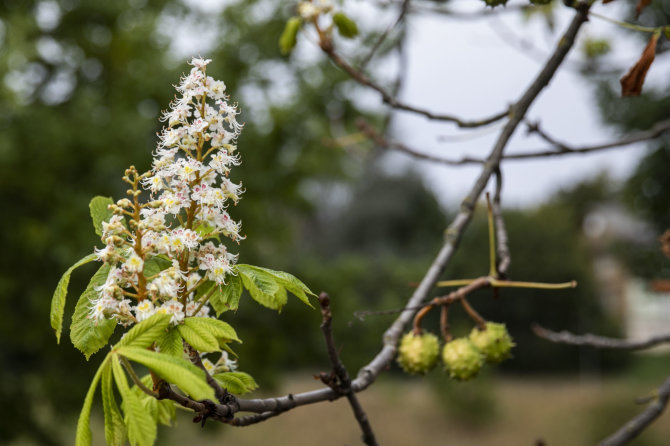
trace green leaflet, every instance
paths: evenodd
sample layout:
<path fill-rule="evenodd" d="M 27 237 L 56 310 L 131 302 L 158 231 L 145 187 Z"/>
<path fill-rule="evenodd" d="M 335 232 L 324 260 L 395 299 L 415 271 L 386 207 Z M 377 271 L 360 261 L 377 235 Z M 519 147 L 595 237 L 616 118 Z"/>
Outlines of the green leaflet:
<path fill-rule="evenodd" d="M 211 399 L 215 398 L 213 389 L 207 383 L 205 379 L 205 375 L 203 371 L 183 358 L 178 358 L 137 347 L 121 347 L 115 350 L 120 355 L 124 356 L 133 361 L 141 364 L 145 366 L 167 381 L 176 385 L 182 390 L 198 400 Z"/>
<path fill-rule="evenodd" d="M 159 348 L 161 353 L 167 354 L 171 356 L 182 357 L 183 353 L 183 347 L 182 338 L 177 328 L 171 327 L 161 335 L 156 341 L 156 343 Z"/>
<path fill-rule="evenodd" d="M 148 278 L 156 275 L 165 269 L 169 268 L 172 264 L 169 259 L 158 256 L 154 256 L 144 262 L 144 267 L 143 271 L 144 275 Z"/>
<path fill-rule="evenodd" d="M 213 376 L 225 389 L 234 394 L 239 395 L 250 392 L 258 388 L 258 385 L 252 376 L 243 372 L 226 372 L 224 373 L 220 373 Z"/>
<path fill-rule="evenodd" d="M 128 385 L 127 379 L 120 363 L 118 356 L 113 356 L 112 363 L 113 376 L 123 401 L 122 405 L 124 414 L 124 421 L 127 428 L 128 438 L 131 445 L 145 446 L 149 446 L 153 445 L 156 438 L 157 430 L 156 422 L 152 418 L 150 414 L 145 410 L 140 400 L 134 392 L 132 392 Z M 133 347 L 121 347 L 128 349 Z"/>
<path fill-rule="evenodd" d="M 102 237 L 102 221 L 108 221 L 113 216 L 113 212 L 108 209 L 108 205 L 115 203 L 110 197 L 95 196 L 90 202 L 89 205 L 90 213 L 95 232 L 98 236 Z"/>
<path fill-rule="evenodd" d="M 174 402 L 168 399 L 160 400 L 148 395 L 141 390 L 138 386 L 134 385 L 131 389 L 141 401 L 144 407 L 151 415 L 155 422 L 167 426 L 171 426 L 173 421 L 176 419 L 176 410 Z M 153 381 L 149 373 L 141 378 L 141 382 L 150 389 L 153 385 Z"/>
<path fill-rule="evenodd" d="M 73 270 L 96 259 L 96 254 L 89 254 L 70 267 L 62 276 L 58 283 L 52 298 L 50 316 L 51 326 L 55 331 L 57 339 L 57 343 L 59 343 L 62 330 L 62 324 L 68 286 L 70 281 L 71 274 Z"/>
<path fill-rule="evenodd" d="M 297 42 L 297 35 L 299 31 L 302 24 L 302 20 L 298 17 L 291 17 L 287 22 L 279 40 L 279 45 L 280 51 L 282 55 L 286 55 L 290 53 L 295 46 Z"/>
<path fill-rule="evenodd" d="M 156 408 L 156 412 L 155 416 L 156 422 L 161 424 L 165 426 L 172 426 L 173 422 L 176 421 L 176 407 L 174 402 L 170 400 L 158 400 L 154 398 L 147 396 L 148 399 L 155 402 Z"/>
<path fill-rule="evenodd" d="M 147 319 L 137 324 L 130 329 L 116 345 L 115 349 L 122 346 L 128 346 L 146 348 L 150 346 L 165 333 L 170 321 L 171 316 L 167 314 L 155 314 Z"/>
<path fill-rule="evenodd" d="M 238 337 L 233 327 L 229 324 L 220 320 L 206 317 L 189 317 L 184 320 L 184 324 L 199 332 L 205 332 L 210 334 L 218 340 L 243 342 Z"/>
<path fill-rule="evenodd" d="M 316 297 L 316 296 L 304 283 L 294 276 L 288 273 L 280 271 L 276 271 L 265 269 L 267 271 L 271 274 L 290 292 L 300 299 L 304 303 L 313 308 L 309 300 L 308 294 L 309 295 Z"/>
<path fill-rule="evenodd" d="M 92 435 L 90 429 L 90 416 L 92 404 L 99 379 L 100 380 L 103 370 L 109 366 L 109 356 L 102 363 L 95 374 L 85 397 L 84 403 L 77 424 L 75 444 L 77 446 L 90 446 L 92 442 Z"/>
<path fill-rule="evenodd" d="M 234 357 L 237 358 L 239 357 L 232 349 L 228 344 L 224 342 L 220 342 L 219 345 L 220 346 L 222 350 L 224 350 L 230 354 Z"/>
<path fill-rule="evenodd" d="M 219 351 L 219 347 L 217 339 L 203 327 L 196 324 L 195 326 L 189 322 L 192 318 L 185 318 L 184 324 L 177 326 L 177 330 L 184 340 L 197 350 L 201 352 L 210 352 Z"/>
<path fill-rule="evenodd" d="M 103 406 L 105 430 L 105 437 L 107 445 L 114 446 L 122 446 L 126 440 L 126 429 L 121 412 L 116 402 L 113 390 L 113 380 L 111 366 L 108 364 L 103 370 L 102 374 L 101 389 Z"/>
<path fill-rule="evenodd" d="M 237 265 L 237 269 L 244 286 L 249 292 L 252 298 L 262 305 L 275 310 L 280 311 L 287 302 L 287 295 L 286 290 L 272 275 L 260 268 L 247 265 Z"/>
<path fill-rule="evenodd" d="M 286 291 L 289 291 L 305 303 L 311 307 L 308 295 L 316 296 L 305 284 L 294 276 L 288 273 L 246 264 L 238 264 L 236 267 L 244 285 L 249 291 L 252 297 L 260 303 L 270 308 L 280 310 L 286 302 Z"/>
<path fill-rule="evenodd" d="M 112 319 L 106 319 L 96 323 L 88 317 L 92 300 L 98 297 L 95 287 L 103 284 L 106 280 L 110 269 L 110 265 L 103 265 L 92 277 L 87 287 L 79 299 L 75 308 L 70 329 L 70 338 L 74 346 L 84 354 L 87 360 L 96 352 L 105 345 L 106 345 L 116 326 L 116 320 Z"/>
<path fill-rule="evenodd" d="M 200 221 L 193 229 L 202 237 L 203 241 L 209 239 L 215 239 L 220 242 L 220 237 L 218 233 L 214 233 L 216 227 L 209 224 L 208 222 Z"/>
<path fill-rule="evenodd" d="M 237 275 L 230 275 L 228 279 L 228 284 L 222 286 L 209 297 L 209 302 L 214 309 L 218 317 L 222 313 L 229 310 L 237 310 L 241 294 L 243 289 L 241 276 Z M 217 286 L 217 285 L 212 282 L 212 286 Z"/>
<path fill-rule="evenodd" d="M 358 28 L 355 22 L 342 12 L 336 12 L 332 18 L 333 22 L 337 28 L 339 33 L 342 37 L 349 38 L 355 38 L 358 34 Z"/>

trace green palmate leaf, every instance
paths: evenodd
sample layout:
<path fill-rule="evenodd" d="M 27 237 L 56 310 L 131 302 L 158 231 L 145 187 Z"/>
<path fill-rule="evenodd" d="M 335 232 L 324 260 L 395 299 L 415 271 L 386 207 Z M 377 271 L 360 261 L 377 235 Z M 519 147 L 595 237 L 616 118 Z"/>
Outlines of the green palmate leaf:
<path fill-rule="evenodd" d="M 156 341 L 156 343 L 161 353 L 165 353 L 171 356 L 182 357 L 183 355 L 183 347 L 182 338 L 177 328 L 171 327 L 160 336 Z"/>
<path fill-rule="evenodd" d="M 164 335 L 171 319 L 171 315 L 165 314 L 155 314 L 147 319 L 137 324 L 127 332 L 114 348 L 125 346 L 130 346 L 144 348 L 151 346 L 155 341 Z"/>
<path fill-rule="evenodd" d="M 287 302 L 287 296 L 286 289 L 278 282 L 276 278 L 267 271 L 261 268 L 248 265 L 237 265 L 237 269 L 242 281 L 243 286 L 248 290 L 252 298 L 262 305 L 280 311 Z"/>
<path fill-rule="evenodd" d="M 115 398 L 113 390 L 113 380 L 111 366 L 107 365 L 102 372 L 101 388 L 103 407 L 105 430 L 105 435 L 106 443 L 111 446 L 120 446 L 124 444 L 126 440 L 126 430 L 123 418 Z"/>
<path fill-rule="evenodd" d="M 279 46 L 281 54 L 286 55 L 290 53 L 297 43 L 297 35 L 299 31 L 302 24 L 302 20 L 298 17 L 291 17 L 287 22 L 281 36 L 279 40 Z"/>
<path fill-rule="evenodd" d="M 225 389 L 234 394 L 239 395 L 250 392 L 258 388 L 258 385 L 252 376 L 243 372 L 226 372 L 224 373 L 220 373 L 213 376 Z"/>
<path fill-rule="evenodd" d="M 106 280 L 110 269 L 110 265 L 103 265 L 93 276 L 84 292 L 80 297 L 75 308 L 70 329 L 70 338 L 74 346 L 82 352 L 88 360 L 92 354 L 96 352 L 105 345 L 106 345 L 115 328 L 117 323 L 115 319 L 106 319 L 96 322 L 88 317 L 93 300 L 98 299 L 98 294 L 94 287 L 102 285 Z"/>
<path fill-rule="evenodd" d="M 177 329 L 182 338 L 198 351 L 203 352 L 211 352 L 218 351 L 219 347 L 217 339 L 203 327 L 196 324 L 194 325 L 188 321 L 194 318 L 185 318 L 184 324 L 177 326 Z"/>
<path fill-rule="evenodd" d="M 275 283 L 279 287 L 284 290 L 284 296 L 287 290 L 296 296 L 302 301 L 311 307 L 308 296 L 316 296 L 305 284 L 294 276 L 288 273 L 269 269 L 251 265 L 241 264 L 236 267 L 240 273 L 245 287 L 247 287 L 254 298 L 253 291 L 247 285 L 245 277 L 261 278 L 261 285 L 266 281 Z"/>
<path fill-rule="evenodd" d="M 184 324 L 200 332 L 206 332 L 214 336 L 217 340 L 242 342 L 238 337 L 233 327 L 227 323 L 216 319 L 204 317 L 191 317 L 185 319 Z"/>
<path fill-rule="evenodd" d="M 73 270 L 96 259 L 96 254 L 90 254 L 83 258 L 70 267 L 62 276 L 58 283 L 52 298 L 50 316 L 51 326 L 55 331 L 57 339 L 57 343 L 59 343 L 62 330 L 62 324 L 68 286 L 70 281 L 71 274 Z"/>
<path fill-rule="evenodd" d="M 119 354 L 135 362 L 142 364 L 167 381 L 176 385 L 183 391 L 187 393 L 196 400 L 214 399 L 214 391 L 207 383 L 205 379 L 205 375 L 203 371 L 183 358 L 179 358 L 136 347 L 121 347 L 115 350 Z"/>
<path fill-rule="evenodd" d="M 155 416 L 156 422 L 161 424 L 165 426 L 171 426 L 176 419 L 176 407 L 174 402 L 170 400 L 159 400 L 147 396 L 148 399 L 155 402 L 156 408 L 156 414 Z"/>
<path fill-rule="evenodd" d="M 124 421 L 127 428 L 128 438 L 131 445 L 146 446 L 152 446 L 156 438 L 157 430 L 156 422 L 145 409 L 137 395 L 129 389 L 127 379 L 120 363 L 118 356 L 113 356 L 112 363 L 113 376 L 120 394 L 123 400 L 122 404 L 124 415 Z M 127 349 L 132 347 L 121 347 Z"/>
<path fill-rule="evenodd" d="M 241 294 L 243 289 L 241 276 L 237 275 L 231 275 L 228 279 L 228 283 L 222 286 L 209 297 L 209 302 L 216 312 L 217 316 L 226 311 L 231 310 L 237 310 Z"/>
<path fill-rule="evenodd" d="M 358 28 L 355 22 L 343 13 L 341 12 L 336 12 L 333 16 L 333 22 L 337 28 L 340 35 L 346 38 L 352 38 L 358 35 Z"/>
<path fill-rule="evenodd" d="M 85 397 L 84 403 L 77 424 L 75 444 L 77 446 L 90 446 L 92 442 L 92 437 L 90 429 L 90 416 L 92 404 L 98 382 L 99 382 L 104 369 L 109 367 L 109 357 L 107 357 L 100 366 L 95 374 Z"/>
<path fill-rule="evenodd" d="M 176 409 L 173 401 L 167 399 L 159 400 L 143 392 L 136 384 L 131 390 L 137 395 L 144 407 L 151 415 L 155 422 L 167 426 L 171 426 L 176 417 Z M 153 378 L 148 374 L 141 378 L 141 382 L 148 388 L 153 387 Z"/>
<path fill-rule="evenodd" d="M 102 236 L 102 221 L 108 221 L 113 216 L 113 212 L 108 209 L 109 204 L 114 204 L 112 198 L 108 197 L 96 196 L 90 201 L 89 206 L 90 212 L 95 232 L 98 236 Z"/>
<path fill-rule="evenodd" d="M 309 295 L 316 297 L 316 295 L 301 281 L 294 276 L 288 273 L 280 271 L 267 270 L 277 278 L 277 279 L 286 289 L 297 297 L 306 304 L 312 307 L 311 303 L 309 301 Z"/>
<path fill-rule="evenodd" d="M 156 275 L 165 269 L 169 268 L 172 264 L 170 260 L 159 256 L 157 256 L 147 259 L 144 263 L 144 267 L 143 272 L 146 277 L 151 277 Z"/>

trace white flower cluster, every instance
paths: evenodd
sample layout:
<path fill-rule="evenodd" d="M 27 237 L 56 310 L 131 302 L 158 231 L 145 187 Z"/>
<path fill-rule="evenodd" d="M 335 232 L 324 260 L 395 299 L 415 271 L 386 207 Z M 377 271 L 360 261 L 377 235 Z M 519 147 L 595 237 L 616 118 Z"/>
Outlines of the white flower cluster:
<path fill-rule="evenodd" d="M 226 210 L 229 202 L 237 203 L 242 192 L 241 185 L 231 182 L 227 177 L 232 166 L 240 165 L 235 143 L 242 129 L 238 122 L 236 105 L 228 102 L 225 84 L 206 75 L 206 65 L 211 61 L 194 57 L 190 63 L 193 67 L 176 88 L 180 95 L 161 118 L 169 124 L 160 134 L 152 169 L 141 175 L 132 167 L 126 171 L 125 181 L 134 187 L 128 191 L 130 198 L 122 199 L 110 207 L 115 214 L 107 221 L 102 223 L 102 237 L 105 247 L 95 251 L 99 259 L 111 267 L 105 283 L 97 288 L 98 298 L 92 302 L 89 317 L 96 321 L 113 317 L 126 326 L 143 320 L 156 313 L 170 314 L 172 324 L 178 324 L 187 316 L 208 316 L 209 306 L 195 299 L 195 290 L 207 280 L 215 282 L 215 286 L 224 286 L 226 276 L 232 273 L 237 256 L 228 252 L 220 237 L 227 237 L 237 242 L 241 239 L 240 224 L 232 219 Z M 144 203 L 138 202 L 142 187 L 150 192 L 150 199 Z M 153 262 L 152 273 L 147 270 L 148 262 Z M 160 261 L 163 266 L 162 270 L 155 266 Z M 129 217 L 129 226 L 125 221 L 124 215 Z"/>

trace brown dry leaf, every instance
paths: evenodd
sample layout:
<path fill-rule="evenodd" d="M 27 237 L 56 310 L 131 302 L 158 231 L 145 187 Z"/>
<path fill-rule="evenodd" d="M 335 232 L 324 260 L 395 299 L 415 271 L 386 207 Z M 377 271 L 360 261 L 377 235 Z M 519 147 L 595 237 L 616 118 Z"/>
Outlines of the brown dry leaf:
<path fill-rule="evenodd" d="M 602 3 L 605 4 L 609 3 L 615 0 L 603 0 Z"/>
<path fill-rule="evenodd" d="M 668 257 L 670 258 L 670 229 L 667 229 L 662 235 L 659 239 L 659 240 L 661 244 L 661 249 L 664 254 Z"/>
<path fill-rule="evenodd" d="M 660 34 L 654 33 L 644 50 L 640 58 L 633 67 L 629 70 L 627 74 L 622 77 L 620 81 L 622 88 L 622 96 L 639 96 L 647 73 L 655 57 L 656 49 L 656 45 Z"/>
<path fill-rule="evenodd" d="M 638 2 L 636 6 L 636 19 L 640 17 L 639 16 L 643 9 L 647 7 L 651 2 L 651 0 L 638 0 Z"/>

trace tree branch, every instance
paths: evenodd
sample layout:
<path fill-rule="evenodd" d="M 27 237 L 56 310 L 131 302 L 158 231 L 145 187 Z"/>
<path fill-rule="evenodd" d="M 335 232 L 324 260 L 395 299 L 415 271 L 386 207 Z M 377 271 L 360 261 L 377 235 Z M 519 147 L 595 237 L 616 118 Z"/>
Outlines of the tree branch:
<path fill-rule="evenodd" d="M 530 327 L 537 336 L 552 342 L 580 346 L 588 346 L 596 348 L 601 348 L 627 350 L 644 350 L 661 344 L 670 342 L 670 334 L 661 335 L 655 336 L 645 340 L 638 341 L 610 338 L 591 334 L 577 335 L 566 331 L 556 332 L 545 328 L 537 324 L 534 324 Z"/>
<path fill-rule="evenodd" d="M 337 389 L 341 394 L 346 395 L 355 417 L 358 422 L 363 434 L 362 437 L 364 443 L 368 445 L 377 445 L 374 433 L 370 424 L 367 416 L 351 387 L 351 380 L 347 371 L 340 359 L 337 351 L 332 333 L 332 315 L 329 303 L 329 296 L 325 293 L 320 293 L 319 298 L 323 320 L 321 327 L 326 343 L 328 353 L 334 373 L 338 379 Z"/>
<path fill-rule="evenodd" d="M 379 37 L 368 53 L 359 64 L 358 71 L 363 72 L 376 53 L 383 43 L 387 38 L 391 31 L 397 27 L 404 19 L 409 9 L 410 3 L 411 0 L 403 0 L 400 6 L 400 12 L 397 18 Z"/>
<path fill-rule="evenodd" d="M 654 421 L 661 415 L 667 405 L 670 398 L 670 376 L 657 391 L 657 395 L 654 401 L 648 405 L 646 409 L 638 415 L 629 421 L 613 434 L 601 442 L 599 446 L 619 446 L 627 443 L 635 438 Z"/>

